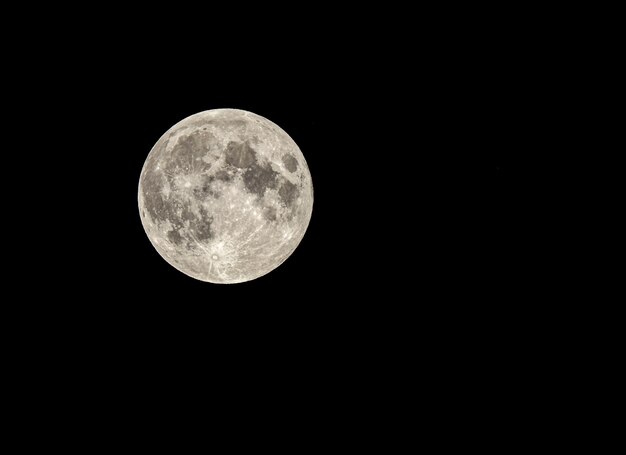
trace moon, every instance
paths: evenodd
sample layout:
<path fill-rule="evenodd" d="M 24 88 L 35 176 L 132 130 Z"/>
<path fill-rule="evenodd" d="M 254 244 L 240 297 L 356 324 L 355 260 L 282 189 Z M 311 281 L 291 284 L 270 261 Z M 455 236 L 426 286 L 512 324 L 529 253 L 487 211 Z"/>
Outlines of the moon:
<path fill-rule="evenodd" d="M 144 163 L 139 180 L 138 204 L 141 221 L 148 238 L 157 251 L 170 265 L 189 276 L 205 282 L 231 284 L 253 280 L 274 270 L 292 254 L 302 240 L 310 221 L 313 204 L 313 187 L 310 172 L 302 152 L 290 136 L 270 120 L 251 112 L 235 109 L 214 109 L 191 115 L 171 127 L 155 144 Z"/>

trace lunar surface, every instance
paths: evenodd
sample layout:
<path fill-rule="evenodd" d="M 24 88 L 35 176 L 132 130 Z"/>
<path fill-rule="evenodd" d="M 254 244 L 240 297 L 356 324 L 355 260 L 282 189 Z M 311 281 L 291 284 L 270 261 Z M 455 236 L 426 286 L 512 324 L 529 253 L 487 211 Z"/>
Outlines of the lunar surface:
<path fill-rule="evenodd" d="M 312 214 L 313 190 L 310 172 L 302 153 L 294 141 L 278 126 L 265 118 L 247 111 L 231 109 L 216 109 L 195 114 L 174 125 L 155 144 L 144 163 L 139 182 L 138 202 L 141 220 L 148 237 L 159 254 L 176 269 L 194 278 L 211 283 L 239 283 L 255 279 L 275 269 L 291 255 L 303 238 Z"/>

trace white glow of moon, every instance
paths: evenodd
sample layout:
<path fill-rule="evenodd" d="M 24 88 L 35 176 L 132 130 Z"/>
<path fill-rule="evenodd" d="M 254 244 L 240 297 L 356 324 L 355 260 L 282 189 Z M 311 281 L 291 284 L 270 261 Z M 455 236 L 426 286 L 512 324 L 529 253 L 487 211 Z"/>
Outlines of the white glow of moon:
<path fill-rule="evenodd" d="M 232 109 L 217 109 L 198 113 L 184 119 L 169 129 L 157 142 L 148 155 L 140 175 L 138 201 L 141 220 L 150 241 L 161 256 L 176 269 L 199 280 L 215 283 L 239 283 L 255 279 L 272 271 L 290 256 L 303 238 L 312 214 L 313 190 L 310 172 L 301 151 L 293 140 L 279 127 L 267 119 L 247 111 Z"/>

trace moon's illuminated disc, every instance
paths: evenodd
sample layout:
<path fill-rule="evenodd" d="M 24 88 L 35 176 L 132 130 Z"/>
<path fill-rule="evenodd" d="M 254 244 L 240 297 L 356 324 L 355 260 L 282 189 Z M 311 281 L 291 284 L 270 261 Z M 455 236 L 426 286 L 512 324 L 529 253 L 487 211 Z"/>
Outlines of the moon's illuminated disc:
<path fill-rule="evenodd" d="M 138 200 L 142 224 L 153 246 L 166 261 L 181 272 L 200 280 L 215 283 L 238 283 L 255 279 L 275 269 L 291 255 L 303 238 L 312 214 L 313 190 L 310 172 L 304 157 L 295 142 L 278 126 L 265 118 L 247 111 L 232 109 L 216 109 L 195 114 L 174 125 L 158 140 L 147 157 L 140 176 Z"/>

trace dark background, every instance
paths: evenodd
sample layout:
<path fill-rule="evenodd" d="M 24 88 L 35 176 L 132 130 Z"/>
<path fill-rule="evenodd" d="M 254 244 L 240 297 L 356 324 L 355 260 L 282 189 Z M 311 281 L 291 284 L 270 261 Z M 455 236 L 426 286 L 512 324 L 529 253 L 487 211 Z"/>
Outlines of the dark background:
<path fill-rule="evenodd" d="M 410 14 L 399 11 L 317 11 L 291 12 L 291 20 L 226 21 L 219 16 L 167 11 L 168 18 L 150 19 L 120 13 L 57 28 L 20 55 L 36 68 L 27 84 L 35 105 L 49 112 L 36 138 L 40 158 L 33 165 L 46 177 L 31 188 L 47 220 L 30 234 L 46 247 L 22 270 L 42 278 L 21 288 L 30 303 L 19 307 L 26 328 L 43 373 L 77 371 L 70 387 L 99 389 L 102 399 L 114 402 L 132 396 L 137 407 L 156 411 L 164 399 L 158 388 L 195 400 L 236 388 L 236 398 L 271 406 L 272 397 L 293 393 L 300 401 L 292 406 L 365 409 L 443 388 L 447 397 L 473 401 L 479 388 L 506 388 L 528 372 L 519 366 L 536 358 L 537 341 L 552 323 L 536 284 L 549 279 L 549 261 L 536 259 L 537 237 L 543 228 L 541 195 L 543 160 L 536 157 L 555 143 L 544 140 L 546 131 L 553 131 L 554 90 L 560 83 L 550 68 L 562 53 L 539 36 L 544 26 L 502 11 L 497 21 L 483 11 Z M 284 264 L 263 278 L 236 285 L 216 285 L 191 279 L 166 263 L 152 247 L 141 225 L 137 205 L 138 180 L 143 162 L 159 137 L 176 122 L 199 111 L 225 107 L 249 110 L 276 122 L 297 142 L 309 164 L 315 191 L 313 217 L 301 244 Z M 411 385 L 417 376 L 431 385 L 416 391 Z M 221 384 L 198 394 L 212 380 Z"/>
<path fill-rule="evenodd" d="M 492 92 L 494 85 L 481 80 L 473 81 L 467 94 L 453 75 L 456 69 L 437 66 L 429 59 L 423 66 L 436 66 L 432 73 L 412 67 L 381 80 L 367 73 L 365 62 L 331 64 L 336 75 L 320 82 L 298 60 L 275 73 L 269 63 L 265 73 L 245 72 L 254 62 L 228 67 L 227 74 L 212 75 L 212 65 L 196 65 L 191 73 L 177 66 L 160 77 L 136 71 L 132 65 L 124 81 L 111 87 L 95 88 L 102 111 L 86 118 L 100 127 L 98 142 L 90 147 L 85 173 L 77 169 L 89 191 L 73 196 L 99 240 L 89 243 L 89 263 L 97 266 L 98 274 L 86 273 L 93 285 L 107 293 L 116 290 L 141 301 L 167 306 L 188 292 L 186 300 L 205 307 L 207 298 L 218 309 L 234 300 L 247 307 L 265 300 L 290 307 L 304 295 L 322 305 L 335 305 L 336 298 L 348 305 L 369 306 L 374 295 L 363 290 L 383 290 L 386 298 L 406 299 L 405 290 L 431 297 L 434 285 L 442 292 L 460 292 L 459 288 L 488 264 L 497 232 L 496 226 L 507 209 L 502 193 L 510 182 L 511 164 L 502 159 L 500 148 L 516 140 L 514 127 Z M 306 236 L 292 257 L 272 273 L 255 281 L 235 286 L 205 284 L 184 276 L 161 259 L 148 241 L 139 221 L 136 199 L 138 176 L 149 149 L 170 126 L 194 112 L 222 107 L 246 109 L 269 118 L 288 132 L 301 147 L 311 170 L 315 191 L 314 213 Z"/>
<path fill-rule="evenodd" d="M 161 355 L 161 350 L 145 346 L 176 344 L 181 351 L 226 344 L 228 353 L 241 343 L 247 353 L 261 347 L 288 351 L 291 359 L 320 349 L 340 363 L 352 356 L 367 355 L 381 343 L 395 346 L 387 355 L 398 355 L 419 338 L 435 337 L 438 346 L 467 339 L 482 343 L 509 331 L 521 321 L 516 303 L 521 289 L 516 256 L 523 252 L 517 209 L 519 157 L 529 142 L 528 131 L 534 121 L 521 115 L 530 89 L 498 48 L 459 50 L 465 43 L 446 45 L 444 36 L 436 47 L 416 44 L 394 52 L 387 44 L 379 49 L 375 40 L 342 50 L 329 43 L 254 53 L 205 60 L 205 45 L 186 50 L 146 47 L 86 63 L 79 83 L 84 95 L 73 96 L 72 115 L 79 117 L 80 128 L 72 128 L 76 145 L 68 151 L 70 175 L 61 211 L 81 227 L 67 230 L 72 260 L 54 272 L 54 287 L 69 302 L 53 317 L 69 321 L 77 330 L 102 334 L 119 349 L 148 349 L 145 355 Z M 176 122 L 196 112 L 222 107 L 246 109 L 268 118 L 288 132 L 302 150 L 312 173 L 315 195 L 313 215 L 306 236 L 291 257 L 271 274 L 239 285 L 216 285 L 193 280 L 167 264 L 152 247 L 141 226 L 137 206 L 138 178 L 145 158 L 158 138 Z M 274 43 L 258 42 L 258 48 L 275 49 Z M 60 245 L 60 257 L 67 256 L 67 246 Z"/>
<path fill-rule="evenodd" d="M 116 326 L 126 334 L 170 330 L 182 337 L 204 333 L 203 324 L 215 324 L 216 331 L 258 334 L 286 331 L 311 336 L 320 327 L 333 331 L 350 328 L 367 333 L 382 331 L 391 336 L 412 333 L 412 324 L 460 324 L 485 321 L 519 295 L 519 255 L 525 252 L 524 207 L 534 184 L 524 173 L 550 107 L 536 108 L 538 90 L 550 82 L 545 66 L 550 63 L 510 18 L 499 22 L 469 21 L 460 13 L 412 26 L 383 19 L 386 28 L 378 28 L 367 18 L 353 19 L 337 14 L 319 24 L 314 20 L 253 27 L 236 26 L 237 33 L 221 35 L 217 24 L 210 35 L 230 38 L 209 40 L 184 22 L 166 32 L 117 17 L 115 31 L 85 23 L 71 33 L 37 45 L 37 55 L 55 57 L 51 60 L 35 59 L 49 76 L 32 86 L 56 117 L 50 137 L 69 134 L 59 153 L 49 157 L 54 186 L 64 195 L 48 205 L 52 227 L 64 239 L 51 256 L 63 258 L 67 266 L 50 265 L 51 288 L 72 302 L 67 311 L 87 311 L 94 323 Z M 310 167 L 315 191 L 314 211 L 307 234 L 293 255 L 275 271 L 256 280 L 234 286 L 208 284 L 187 277 L 160 258 L 142 229 L 137 208 L 137 183 L 144 160 L 157 139 L 176 122 L 196 112 L 222 107 L 250 110 L 277 123 L 298 143 Z"/>

